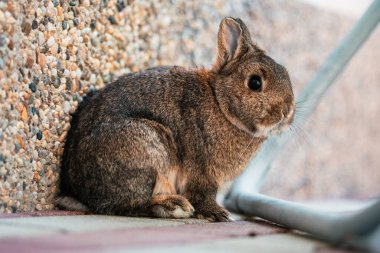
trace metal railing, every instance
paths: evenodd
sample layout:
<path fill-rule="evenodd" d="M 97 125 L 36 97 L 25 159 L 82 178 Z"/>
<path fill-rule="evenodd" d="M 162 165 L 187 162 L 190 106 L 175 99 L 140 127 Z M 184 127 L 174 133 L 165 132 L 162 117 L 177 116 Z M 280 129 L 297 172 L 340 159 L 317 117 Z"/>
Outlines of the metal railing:
<path fill-rule="evenodd" d="M 292 136 L 290 132 L 279 137 L 274 137 L 268 140 L 257 155 L 250 163 L 242 176 L 237 179 L 224 201 L 225 206 L 231 211 L 246 215 L 257 216 L 285 226 L 303 231 L 329 242 L 336 244 L 347 244 L 357 248 L 380 252 L 380 200 L 376 201 L 366 208 L 350 214 L 334 213 L 326 213 L 307 206 L 296 203 L 273 198 L 260 194 L 259 191 L 272 163 Z M 313 79 L 303 90 L 298 100 L 305 102 L 305 116 L 309 115 L 314 111 L 322 97 L 350 60 L 376 27 L 380 20 L 380 0 L 374 0 L 367 10 L 335 50 L 327 59 Z M 306 117 L 296 118 L 295 124 L 301 125 Z"/>

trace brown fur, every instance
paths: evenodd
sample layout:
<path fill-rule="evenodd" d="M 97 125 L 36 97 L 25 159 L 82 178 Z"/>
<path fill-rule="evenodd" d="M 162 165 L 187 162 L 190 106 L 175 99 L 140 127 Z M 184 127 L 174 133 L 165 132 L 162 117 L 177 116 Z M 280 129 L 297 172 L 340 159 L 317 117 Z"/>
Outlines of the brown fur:
<path fill-rule="evenodd" d="M 110 214 L 184 218 L 192 216 L 194 209 L 197 217 L 218 221 L 228 220 L 228 213 L 216 203 L 215 199 L 218 188 L 225 182 L 238 176 L 269 134 L 281 131 L 291 123 L 294 115 L 294 100 L 290 80 L 285 68 L 275 62 L 252 42 L 247 27 L 240 19 L 226 18 L 221 22 L 218 37 L 218 53 L 216 62 L 211 69 L 187 69 L 180 67 L 159 67 L 123 76 L 96 93 L 87 97 L 79 107 L 73 118 L 72 126 L 66 144 L 62 163 L 61 184 L 61 194 L 75 198 L 94 212 Z M 251 91 L 247 83 L 252 74 L 260 76 L 263 84 L 262 91 Z"/>

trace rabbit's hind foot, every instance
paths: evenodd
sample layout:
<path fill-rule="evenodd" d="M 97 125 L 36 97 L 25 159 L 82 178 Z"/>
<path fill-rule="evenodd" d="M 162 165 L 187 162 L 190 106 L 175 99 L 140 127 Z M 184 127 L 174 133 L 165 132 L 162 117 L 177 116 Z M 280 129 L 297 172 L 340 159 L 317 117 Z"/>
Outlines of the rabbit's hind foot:
<path fill-rule="evenodd" d="M 188 218 L 192 217 L 194 212 L 194 208 L 186 198 L 180 195 L 174 194 L 160 194 L 152 196 L 151 203 L 150 209 L 153 215 L 157 217 L 164 218 Z"/>

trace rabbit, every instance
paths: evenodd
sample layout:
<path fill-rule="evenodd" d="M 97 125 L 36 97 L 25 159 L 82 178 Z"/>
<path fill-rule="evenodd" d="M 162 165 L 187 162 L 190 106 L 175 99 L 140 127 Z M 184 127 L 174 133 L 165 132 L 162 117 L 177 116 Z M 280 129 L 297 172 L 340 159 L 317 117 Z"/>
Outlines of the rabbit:
<path fill-rule="evenodd" d="M 171 218 L 187 218 L 194 217 L 211 221 L 229 221 L 229 212 L 217 204 L 216 195 L 219 187 L 227 181 L 233 180 L 240 174 L 268 136 L 280 133 L 288 129 L 294 119 L 295 105 L 291 82 L 286 69 L 271 58 L 252 41 L 247 27 L 240 18 L 225 17 L 220 23 L 217 41 L 218 46 L 216 61 L 209 69 L 202 67 L 192 69 L 176 66 L 157 67 L 125 75 L 83 99 L 73 117 L 72 124 L 65 145 L 61 168 L 60 195 L 56 203 L 61 208 L 90 211 L 101 214 Z"/>

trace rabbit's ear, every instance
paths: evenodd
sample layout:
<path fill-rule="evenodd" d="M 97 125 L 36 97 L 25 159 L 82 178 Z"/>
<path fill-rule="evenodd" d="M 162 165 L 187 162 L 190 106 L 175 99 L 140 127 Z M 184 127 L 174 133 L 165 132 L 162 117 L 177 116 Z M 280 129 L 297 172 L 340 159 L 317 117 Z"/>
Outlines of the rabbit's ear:
<path fill-rule="evenodd" d="M 229 17 L 226 17 L 221 21 L 218 34 L 218 54 L 217 59 L 214 65 L 214 69 L 218 71 L 226 64 L 231 61 L 240 57 L 246 53 L 249 49 L 253 49 L 252 43 L 248 29 L 241 19 L 237 19 Z"/>

